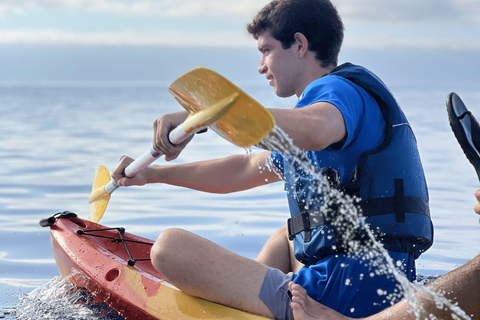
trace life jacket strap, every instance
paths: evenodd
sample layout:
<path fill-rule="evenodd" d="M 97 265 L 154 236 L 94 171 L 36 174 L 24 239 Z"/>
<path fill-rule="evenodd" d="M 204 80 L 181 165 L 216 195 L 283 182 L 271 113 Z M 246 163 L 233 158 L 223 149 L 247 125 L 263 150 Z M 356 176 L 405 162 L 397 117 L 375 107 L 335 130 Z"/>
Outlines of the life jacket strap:
<path fill-rule="evenodd" d="M 360 202 L 360 207 L 361 205 L 363 215 L 367 217 L 377 216 L 389 214 L 395 214 L 397 223 L 405 223 L 405 213 L 422 214 L 430 216 L 429 206 L 426 200 L 422 198 L 412 197 L 402 197 L 399 199 L 395 197 L 387 197 L 385 198 L 377 198 L 365 200 Z"/>
<path fill-rule="evenodd" d="M 405 196 L 404 189 L 404 179 L 394 179 L 394 197 L 374 198 L 360 201 L 359 205 L 361 207 L 363 216 L 368 217 L 390 214 L 395 214 L 395 223 L 406 223 L 406 213 L 423 214 L 430 217 L 430 214 L 428 201 L 422 198 Z"/>
<path fill-rule="evenodd" d="M 290 241 L 294 240 L 295 236 L 301 232 L 305 232 L 304 238 L 304 242 L 307 243 L 311 241 L 311 229 L 326 224 L 325 219 L 321 213 L 317 210 L 311 210 L 313 211 L 306 210 L 297 216 L 293 218 L 289 218 L 287 221 L 288 237 Z"/>
<path fill-rule="evenodd" d="M 428 202 L 424 198 L 410 197 L 406 197 L 399 193 L 404 189 L 400 187 L 400 182 L 398 182 L 397 193 L 395 197 L 376 198 L 363 201 L 360 202 L 363 216 L 368 217 L 390 214 L 394 214 L 397 223 L 405 223 L 405 214 L 423 214 L 430 217 Z M 305 232 L 304 238 L 304 242 L 307 243 L 311 241 L 311 235 L 312 229 L 326 224 L 326 220 L 323 214 L 317 210 L 306 210 L 294 218 L 289 218 L 287 221 L 288 237 L 291 242 L 298 233 Z"/>

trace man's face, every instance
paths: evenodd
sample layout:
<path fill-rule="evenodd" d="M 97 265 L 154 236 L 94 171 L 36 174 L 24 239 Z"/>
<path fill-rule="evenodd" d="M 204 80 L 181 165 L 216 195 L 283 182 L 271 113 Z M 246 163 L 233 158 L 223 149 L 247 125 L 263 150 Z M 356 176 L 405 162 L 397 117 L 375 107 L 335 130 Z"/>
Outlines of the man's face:
<path fill-rule="evenodd" d="M 288 49 L 283 49 L 281 42 L 272 37 L 269 31 L 264 31 L 259 35 L 257 40 L 258 48 L 262 55 L 258 71 L 261 74 L 265 74 L 267 79 L 274 88 L 276 95 L 280 97 L 288 97 L 294 95 L 295 93 L 299 71 L 299 63 L 300 61 L 295 53 L 295 45 L 293 45 Z"/>

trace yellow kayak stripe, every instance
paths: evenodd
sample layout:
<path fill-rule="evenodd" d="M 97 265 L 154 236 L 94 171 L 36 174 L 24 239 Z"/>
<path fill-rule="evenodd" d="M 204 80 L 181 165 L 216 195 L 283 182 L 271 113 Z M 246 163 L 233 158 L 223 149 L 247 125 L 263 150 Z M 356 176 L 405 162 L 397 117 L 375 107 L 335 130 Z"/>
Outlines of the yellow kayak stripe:
<path fill-rule="evenodd" d="M 143 301 L 145 309 L 153 316 L 159 319 L 180 320 L 209 319 L 226 320 L 230 319 L 243 320 L 258 320 L 266 318 L 241 311 L 191 296 L 165 284 L 160 284 L 152 293 L 150 288 L 148 294 L 145 286 L 143 276 L 137 272 L 131 267 L 125 266 L 122 271 L 119 280 L 128 285 L 131 292 L 136 294 L 140 301 Z"/>

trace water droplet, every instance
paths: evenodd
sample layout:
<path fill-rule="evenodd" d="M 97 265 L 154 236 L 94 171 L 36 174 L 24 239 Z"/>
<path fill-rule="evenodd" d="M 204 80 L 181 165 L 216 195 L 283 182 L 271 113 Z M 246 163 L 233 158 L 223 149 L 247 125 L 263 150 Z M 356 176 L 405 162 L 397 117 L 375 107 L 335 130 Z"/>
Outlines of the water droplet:
<path fill-rule="evenodd" d="M 332 188 L 324 175 L 318 172 L 317 165 L 308 159 L 307 153 L 300 150 L 294 146 L 291 140 L 283 131 L 276 127 L 270 136 L 276 139 L 266 139 L 262 143 L 269 145 L 267 149 L 281 152 L 285 159 L 291 163 L 290 171 L 286 170 L 282 178 L 277 170 L 273 170 L 281 179 L 291 173 L 293 181 L 299 182 L 298 171 L 302 171 L 314 177 L 312 183 L 303 190 L 306 194 L 302 194 L 296 188 L 296 184 L 287 186 L 286 190 L 296 199 L 302 202 L 305 208 L 314 208 L 324 216 L 331 219 L 331 225 L 335 228 L 333 236 L 338 238 L 342 244 L 341 248 L 353 252 L 361 253 L 359 257 L 359 262 L 367 264 L 371 267 L 370 272 L 366 272 L 359 275 L 360 280 L 367 276 L 373 277 L 377 275 L 381 277 L 388 275 L 393 274 L 394 278 L 400 283 L 398 291 L 388 292 L 378 288 L 377 292 L 380 296 L 384 296 L 385 303 L 393 303 L 403 297 L 403 293 L 407 294 L 405 298 L 411 302 L 415 297 L 414 292 L 423 289 L 416 284 L 409 282 L 400 270 L 405 270 L 406 264 L 401 261 L 393 261 L 376 238 L 382 234 L 380 228 L 371 229 L 358 209 L 360 199 L 346 196 L 336 189 Z M 436 297 L 445 302 L 441 304 L 443 308 L 447 307 L 452 310 L 452 319 L 469 319 L 455 309 L 443 297 Z M 276 168 L 271 158 L 267 157 L 266 163 L 267 169 Z M 333 238 L 329 231 L 320 229 L 323 236 L 328 235 L 329 240 Z M 355 236 L 360 229 L 363 241 L 358 241 Z M 416 317 L 420 318 L 419 310 L 412 310 Z M 350 279 L 345 281 L 346 286 L 351 283 Z M 343 256 L 335 253 L 335 257 Z M 345 263 L 340 265 L 345 268 Z M 353 307 L 349 312 L 354 312 Z M 379 281 L 384 281 L 380 277 Z"/>

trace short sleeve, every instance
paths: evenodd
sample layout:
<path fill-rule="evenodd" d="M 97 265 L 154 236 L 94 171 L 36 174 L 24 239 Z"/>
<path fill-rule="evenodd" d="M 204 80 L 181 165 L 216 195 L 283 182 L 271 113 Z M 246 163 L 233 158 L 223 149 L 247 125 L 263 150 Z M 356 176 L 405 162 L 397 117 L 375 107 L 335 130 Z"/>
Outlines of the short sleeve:
<path fill-rule="evenodd" d="M 305 107 L 320 102 L 326 102 L 335 106 L 342 114 L 346 128 L 346 137 L 341 144 L 342 148 L 350 144 L 354 139 L 358 130 L 357 126 L 362 123 L 362 118 L 364 111 L 364 102 L 362 98 L 361 88 L 344 78 L 336 76 L 326 76 L 311 83 L 305 90 L 296 107 Z"/>

